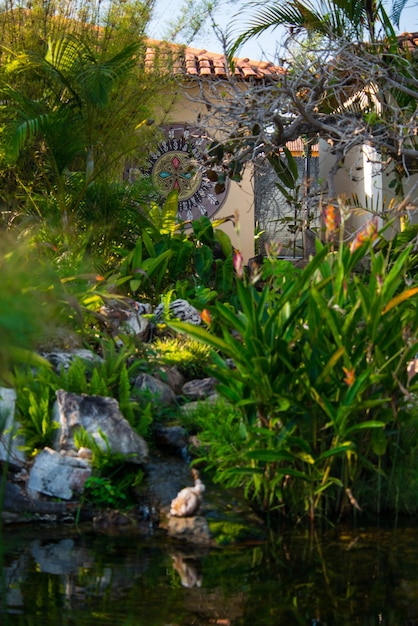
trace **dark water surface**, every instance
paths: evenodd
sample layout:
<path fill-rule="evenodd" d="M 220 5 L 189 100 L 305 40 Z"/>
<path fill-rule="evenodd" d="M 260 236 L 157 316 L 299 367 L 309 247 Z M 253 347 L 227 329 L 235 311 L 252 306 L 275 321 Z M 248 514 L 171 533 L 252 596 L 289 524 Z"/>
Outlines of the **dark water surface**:
<path fill-rule="evenodd" d="M 418 626 L 418 526 L 385 530 L 376 528 L 338 529 L 312 535 L 300 530 L 286 533 L 263 544 L 211 550 L 188 550 L 183 546 L 168 543 L 162 537 L 108 536 L 87 531 L 77 532 L 75 528 L 36 527 L 3 529 L 0 546 L 2 567 L 0 624 L 7 626 L 89 626 L 94 624 L 106 626 L 177 626 L 358 625 L 393 625 Z"/>

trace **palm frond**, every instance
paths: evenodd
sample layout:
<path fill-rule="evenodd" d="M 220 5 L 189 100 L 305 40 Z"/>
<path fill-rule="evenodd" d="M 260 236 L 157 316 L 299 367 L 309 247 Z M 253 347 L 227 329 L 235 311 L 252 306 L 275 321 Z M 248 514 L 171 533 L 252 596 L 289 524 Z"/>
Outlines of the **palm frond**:
<path fill-rule="evenodd" d="M 228 49 L 230 59 L 242 44 L 252 38 L 257 37 L 266 30 L 273 29 L 279 26 L 286 26 L 294 32 L 304 31 L 308 34 L 315 32 L 331 38 L 362 39 L 364 31 L 368 31 L 373 40 L 375 23 L 384 20 L 384 9 L 380 0 L 325 0 L 318 2 L 311 0 L 291 0 L 285 4 L 280 4 L 276 1 L 260 9 L 259 4 L 253 2 L 254 14 L 249 23 L 248 27 Z M 400 13 L 409 0 L 394 0 L 392 15 L 398 22 Z M 388 29 L 387 24 L 385 24 L 385 33 Z"/>
<path fill-rule="evenodd" d="M 399 24 L 401 15 L 406 5 L 407 5 L 409 0 L 394 0 L 394 1 L 392 5 L 391 15 L 391 19 L 398 28 L 399 28 Z"/>
<path fill-rule="evenodd" d="M 41 102 L 27 97 L 21 92 L 6 84 L 1 91 L 1 98 L 6 105 L 8 110 L 10 123 L 6 127 L 3 136 L 6 156 L 13 162 L 18 158 L 25 144 L 33 140 L 35 136 L 39 134 L 40 128 L 47 123 L 48 115 Z"/>
<path fill-rule="evenodd" d="M 325 35 L 340 36 L 347 35 L 347 31 L 352 32 L 351 21 L 358 12 L 358 7 L 364 4 L 364 0 L 329 0 L 319 3 L 319 7 L 309 0 L 294 0 L 284 5 L 272 4 L 261 9 L 257 7 L 257 11 L 249 23 L 248 29 L 240 35 L 235 43 L 228 50 L 229 57 L 233 56 L 240 46 L 253 37 L 257 37 L 264 31 L 282 26 L 286 26 L 294 32 L 304 30 L 308 33 L 314 32 Z"/>
<path fill-rule="evenodd" d="M 79 81 L 85 90 L 85 95 L 89 101 L 99 107 L 107 106 L 109 99 L 111 90 L 113 86 L 120 78 L 125 77 L 135 66 L 137 61 L 135 55 L 138 50 L 138 44 L 134 43 L 127 46 L 111 58 L 106 61 L 102 62 L 98 59 L 90 59 L 81 70 L 78 76 Z"/>
<path fill-rule="evenodd" d="M 258 11 L 256 15 L 251 20 L 246 31 L 242 33 L 232 45 L 228 49 L 228 55 L 231 59 L 237 51 L 244 43 L 250 39 L 258 36 L 267 30 L 276 28 L 282 25 L 295 28 L 301 28 L 305 27 L 305 17 L 298 6 L 299 3 L 292 3 L 283 8 L 276 5 L 268 6 Z"/>
<path fill-rule="evenodd" d="M 13 139 L 11 146 L 11 152 L 10 156 L 15 159 L 18 157 L 25 144 L 35 138 L 39 133 L 40 129 L 48 120 L 48 114 L 44 113 L 36 117 L 29 118 L 23 121 L 15 127 Z"/>
<path fill-rule="evenodd" d="M 56 40 L 50 40 L 48 43 L 48 48 L 45 56 L 45 60 L 49 65 L 65 75 L 69 72 L 71 72 L 81 55 L 86 52 L 80 41 L 73 36 L 67 34 L 67 35 Z"/>

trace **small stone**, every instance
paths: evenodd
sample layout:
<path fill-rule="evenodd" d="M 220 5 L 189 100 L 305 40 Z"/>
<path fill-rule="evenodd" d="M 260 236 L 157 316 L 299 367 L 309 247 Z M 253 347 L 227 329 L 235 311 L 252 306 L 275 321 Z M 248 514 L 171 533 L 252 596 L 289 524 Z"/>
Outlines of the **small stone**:
<path fill-rule="evenodd" d="M 59 350 L 41 354 L 54 368 L 56 372 L 67 371 L 76 358 L 80 359 L 88 363 L 99 363 L 104 362 L 102 358 L 91 350 L 83 349 L 76 349 L 72 351 L 61 351 Z"/>
<path fill-rule="evenodd" d="M 183 395 L 192 400 L 197 400 L 206 398 L 214 394 L 216 390 L 216 383 L 215 379 L 211 377 L 206 377 L 208 378 L 192 380 L 184 384 L 182 391 Z"/>
<path fill-rule="evenodd" d="M 162 403 L 166 405 L 174 404 L 176 399 L 175 394 L 171 387 L 159 379 L 148 374 L 144 373 L 137 377 L 134 382 L 134 387 L 141 390 L 148 392 L 154 396 Z"/>
<path fill-rule="evenodd" d="M 197 545 L 209 546 L 214 545 L 214 543 L 207 520 L 202 516 L 196 516 L 192 517 L 170 517 L 167 530 L 169 537 Z"/>
<path fill-rule="evenodd" d="M 159 323 L 169 319 L 174 319 L 190 323 L 194 325 L 201 325 L 202 323 L 200 312 L 188 302 L 182 299 L 177 299 L 170 303 L 168 306 L 163 303 L 157 306 L 154 311 L 154 315 Z"/>
<path fill-rule="evenodd" d="M 80 458 L 87 459 L 91 459 L 92 457 L 92 450 L 86 447 L 80 447 L 78 451 L 77 456 Z"/>
<path fill-rule="evenodd" d="M 154 376 L 160 380 L 168 385 L 176 394 L 180 394 L 185 381 L 184 377 L 178 369 L 177 367 L 174 366 L 170 367 L 164 367 L 154 373 Z"/>

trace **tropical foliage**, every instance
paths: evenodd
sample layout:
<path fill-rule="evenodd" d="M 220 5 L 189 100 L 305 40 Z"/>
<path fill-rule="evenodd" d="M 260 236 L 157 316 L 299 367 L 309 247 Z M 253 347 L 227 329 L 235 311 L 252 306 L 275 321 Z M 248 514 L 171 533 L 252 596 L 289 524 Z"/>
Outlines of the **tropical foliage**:
<path fill-rule="evenodd" d="M 44 361 L 34 352 L 39 337 L 53 324 L 58 324 L 62 309 L 61 298 L 62 294 L 60 282 L 52 268 L 40 261 L 36 252 L 27 243 L 19 244 L 16 239 L 3 233 L 0 251 L 0 268 L 2 279 L 2 287 L 0 299 L 0 381 L 9 385 L 13 382 L 12 369 L 18 363 L 40 364 Z"/>
<path fill-rule="evenodd" d="M 112 248 L 120 248 L 134 231 L 134 241 L 140 229 L 142 204 L 152 198 L 151 186 L 145 183 L 128 188 L 120 179 L 125 165 L 132 154 L 144 154 L 144 146 L 155 142 L 156 131 L 152 131 L 151 108 L 165 78 L 145 71 L 141 58 L 144 46 L 142 38 L 150 13 L 142 3 L 109 4 L 105 12 L 100 12 L 100 3 L 85 4 L 85 12 L 79 15 L 75 3 L 69 3 L 56 11 L 49 4 L 35 5 L 29 10 L 16 9 L 2 15 L 1 25 L 4 33 L 0 69 L 0 88 L 2 103 L 0 110 L 0 159 L 2 175 L 2 225 L 27 232 L 31 227 L 38 241 L 67 255 L 72 254 L 74 246 L 80 247 L 80 238 L 90 255 L 104 260 L 105 268 Z M 163 113 L 164 105 L 159 94 L 159 102 Z"/>
<path fill-rule="evenodd" d="M 382 3 L 357 0 L 318 2 L 297 0 L 284 5 L 276 2 L 248 7 L 253 14 L 247 30 L 230 43 L 229 56 L 232 67 L 241 44 L 278 27 L 286 29 L 277 63 L 282 66 L 272 83 L 255 83 L 243 93 L 237 87 L 234 71 L 228 81 L 208 88 L 203 99 L 209 110 L 207 120 L 216 118 L 223 142 L 212 148 L 212 157 L 217 166 L 222 165 L 223 175 L 238 178 L 249 160 L 257 167 L 259 160 L 266 157 L 271 161 L 285 195 L 296 208 L 297 200 L 294 196 L 295 184 L 292 175 L 294 165 L 286 152 L 288 142 L 304 138 L 308 144 L 320 138 L 327 141 L 332 158 L 320 184 L 330 198 L 337 199 L 336 176 L 347 164 L 348 176 L 354 176 L 349 164 L 356 153 L 361 153 L 367 145 L 371 151 L 367 158 L 391 179 L 390 183 L 399 205 L 404 208 L 402 201 L 406 193 L 402 188 L 403 181 L 417 171 L 416 112 L 417 94 L 416 90 L 417 60 L 411 50 L 406 37 L 397 37 L 395 22 L 391 21 Z M 405 3 L 393 3 L 394 20 L 398 20 Z"/>
<path fill-rule="evenodd" d="M 248 29 L 238 37 L 229 51 L 233 53 L 248 39 L 259 36 L 267 30 L 285 26 L 291 29 L 291 35 L 303 34 L 310 36 L 316 34 L 337 39 L 342 38 L 357 42 L 366 38 L 376 42 L 376 35 L 381 36 L 387 27 L 392 31 L 383 4 L 379 2 L 369 2 L 362 0 L 345 0 L 341 1 L 329 0 L 318 2 L 314 0 L 294 0 L 283 6 L 275 2 L 269 3 L 258 10 L 251 19 Z M 393 2 L 393 9 L 394 15 L 398 20 L 403 7 L 400 3 Z"/>
<path fill-rule="evenodd" d="M 357 242 L 334 251 L 331 245 L 319 247 L 316 255 L 293 281 L 275 273 L 275 260 L 270 258 L 263 276 L 267 283 L 261 291 L 239 278 L 237 285 L 239 305 L 236 311 L 229 304 L 217 303 L 210 311 L 210 327 L 206 330 L 172 321 L 173 328 L 207 344 L 214 350 L 211 371 L 218 381 L 218 392 L 241 413 L 230 414 L 228 446 L 223 439 L 203 439 L 216 479 L 231 486 L 241 486 L 267 512 L 278 508 L 285 514 L 314 517 L 318 514 L 333 517 L 354 502 L 358 506 L 353 493 L 376 472 L 388 480 L 393 456 L 398 445 L 398 434 L 409 420 L 410 402 L 417 381 L 408 379 L 408 365 L 417 352 L 417 284 L 406 279 L 411 252 L 408 246 L 395 260 L 370 247 L 375 233 L 369 228 Z"/>
<path fill-rule="evenodd" d="M 195 451 L 198 461 L 223 485 L 242 488 L 260 512 L 296 519 L 335 519 L 354 509 L 379 512 L 386 508 L 409 507 L 398 495 L 403 476 L 416 477 L 416 367 L 418 320 L 417 228 L 410 226 L 390 240 L 373 219 L 345 243 L 341 216 L 330 202 L 324 214 L 324 242 L 302 270 L 278 258 L 274 248 L 256 272 L 250 275 L 219 221 L 204 217 L 187 224 L 177 220 L 177 193 L 160 202 L 146 177 L 131 185 L 121 180 L 121 171 L 131 150 L 149 146 L 154 97 L 163 77 L 147 75 L 140 61 L 142 26 L 150 7 L 133 3 L 109 5 L 104 18 L 90 20 L 96 26 L 85 28 L 94 5 L 87 4 L 83 26 L 62 14 L 51 18 L 38 3 L 28 14 L 15 8 L 0 19 L 4 35 L 0 67 L 0 145 L 2 225 L 17 234 L 1 252 L 0 340 L 1 382 L 18 390 L 17 413 L 30 453 L 51 442 L 55 431 L 50 412 L 56 389 L 115 397 L 133 428 L 146 437 L 153 420 L 166 419 L 164 411 L 134 389 L 133 381 L 138 371 L 161 371 L 175 363 L 186 376 L 213 374 L 223 402 L 200 417 L 182 416 L 175 406 L 168 416 L 196 430 L 203 445 Z M 317 56 L 300 55 L 283 82 L 257 86 L 238 102 L 220 99 L 237 128 L 225 142 L 212 144 L 209 155 L 222 185 L 226 175 L 238 181 L 248 158 L 266 156 L 277 175 L 279 188 L 290 202 L 300 192 L 295 161 L 285 144 L 296 133 L 311 141 L 320 128 L 345 155 L 354 141 L 381 138 L 401 177 L 415 160 L 414 134 L 399 143 L 395 131 L 411 129 L 416 120 L 415 59 L 397 53 L 393 29 L 381 5 L 342 2 L 313 5 L 297 1 L 263 14 L 248 36 L 260 33 L 275 23 L 286 23 L 337 42 L 342 66 L 329 73 L 330 47 Z M 139 301 L 167 307 L 174 298 L 188 299 L 201 312 L 202 326 L 190 326 L 168 318 L 153 324 L 153 346 L 121 332 L 115 337 L 103 324 L 102 307 L 110 301 Z M 95 471 L 84 497 L 99 505 L 124 506 L 136 477 L 127 474 L 121 460 L 100 452 L 82 431 L 77 441 L 92 448 Z M 376 94 L 382 107 L 341 107 L 349 59 L 362 58 L 365 65 L 353 67 L 356 87 L 373 66 L 378 86 L 390 75 L 390 100 Z M 90 365 L 76 360 L 68 371 L 54 372 L 37 353 L 59 337 L 65 349 L 73 343 L 95 349 L 104 359 Z M 351 46 L 367 35 L 374 41 L 377 23 L 383 26 L 385 47 Z M 254 112 L 253 100 L 263 110 L 263 124 L 249 117 Z M 398 184 L 399 212 L 407 201 Z M 347 132 L 361 124 L 363 135 Z M 121 30 L 109 27 L 115 19 Z M 286 102 L 288 114 L 279 115 Z"/>

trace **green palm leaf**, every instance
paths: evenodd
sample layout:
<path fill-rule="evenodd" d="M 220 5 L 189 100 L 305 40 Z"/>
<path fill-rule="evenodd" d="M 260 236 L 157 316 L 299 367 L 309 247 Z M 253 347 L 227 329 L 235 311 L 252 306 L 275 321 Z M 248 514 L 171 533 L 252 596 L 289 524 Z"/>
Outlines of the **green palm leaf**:
<path fill-rule="evenodd" d="M 293 35 L 302 31 L 308 34 L 318 34 L 333 38 L 341 38 L 357 40 L 363 39 L 364 32 L 368 32 L 370 39 L 374 39 L 376 23 L 380 22 L 384 23 L 386 32 L 388 32 L 386 21 L 387 16 L 381 3 L 375 0 L 326 0 L 322 2 L 315 2 L 311 0 L 292 0 L 284 5 L 274 2 L 261 8 L 258 3 L 252 3 L 255 13 L 249 22 L 248 27 L 228 49 L 228 55 L 231 60 L 238 48 L 251 38 L 257 37 L 267 30 L 273 30 L 280 26 L 287 26 Z M 398 26 L 401 12 L 407 4 L 407 0 L 395 0 L 392 7 L 392 18 Z"/>
<path fill-rule="evenodd" d="M 399 26 L 400 18 L 403 10 L 408 3 L 408 0 L 395 0 L 392 5 L 391 18 L 394 23 L 398 28 Z"/>

